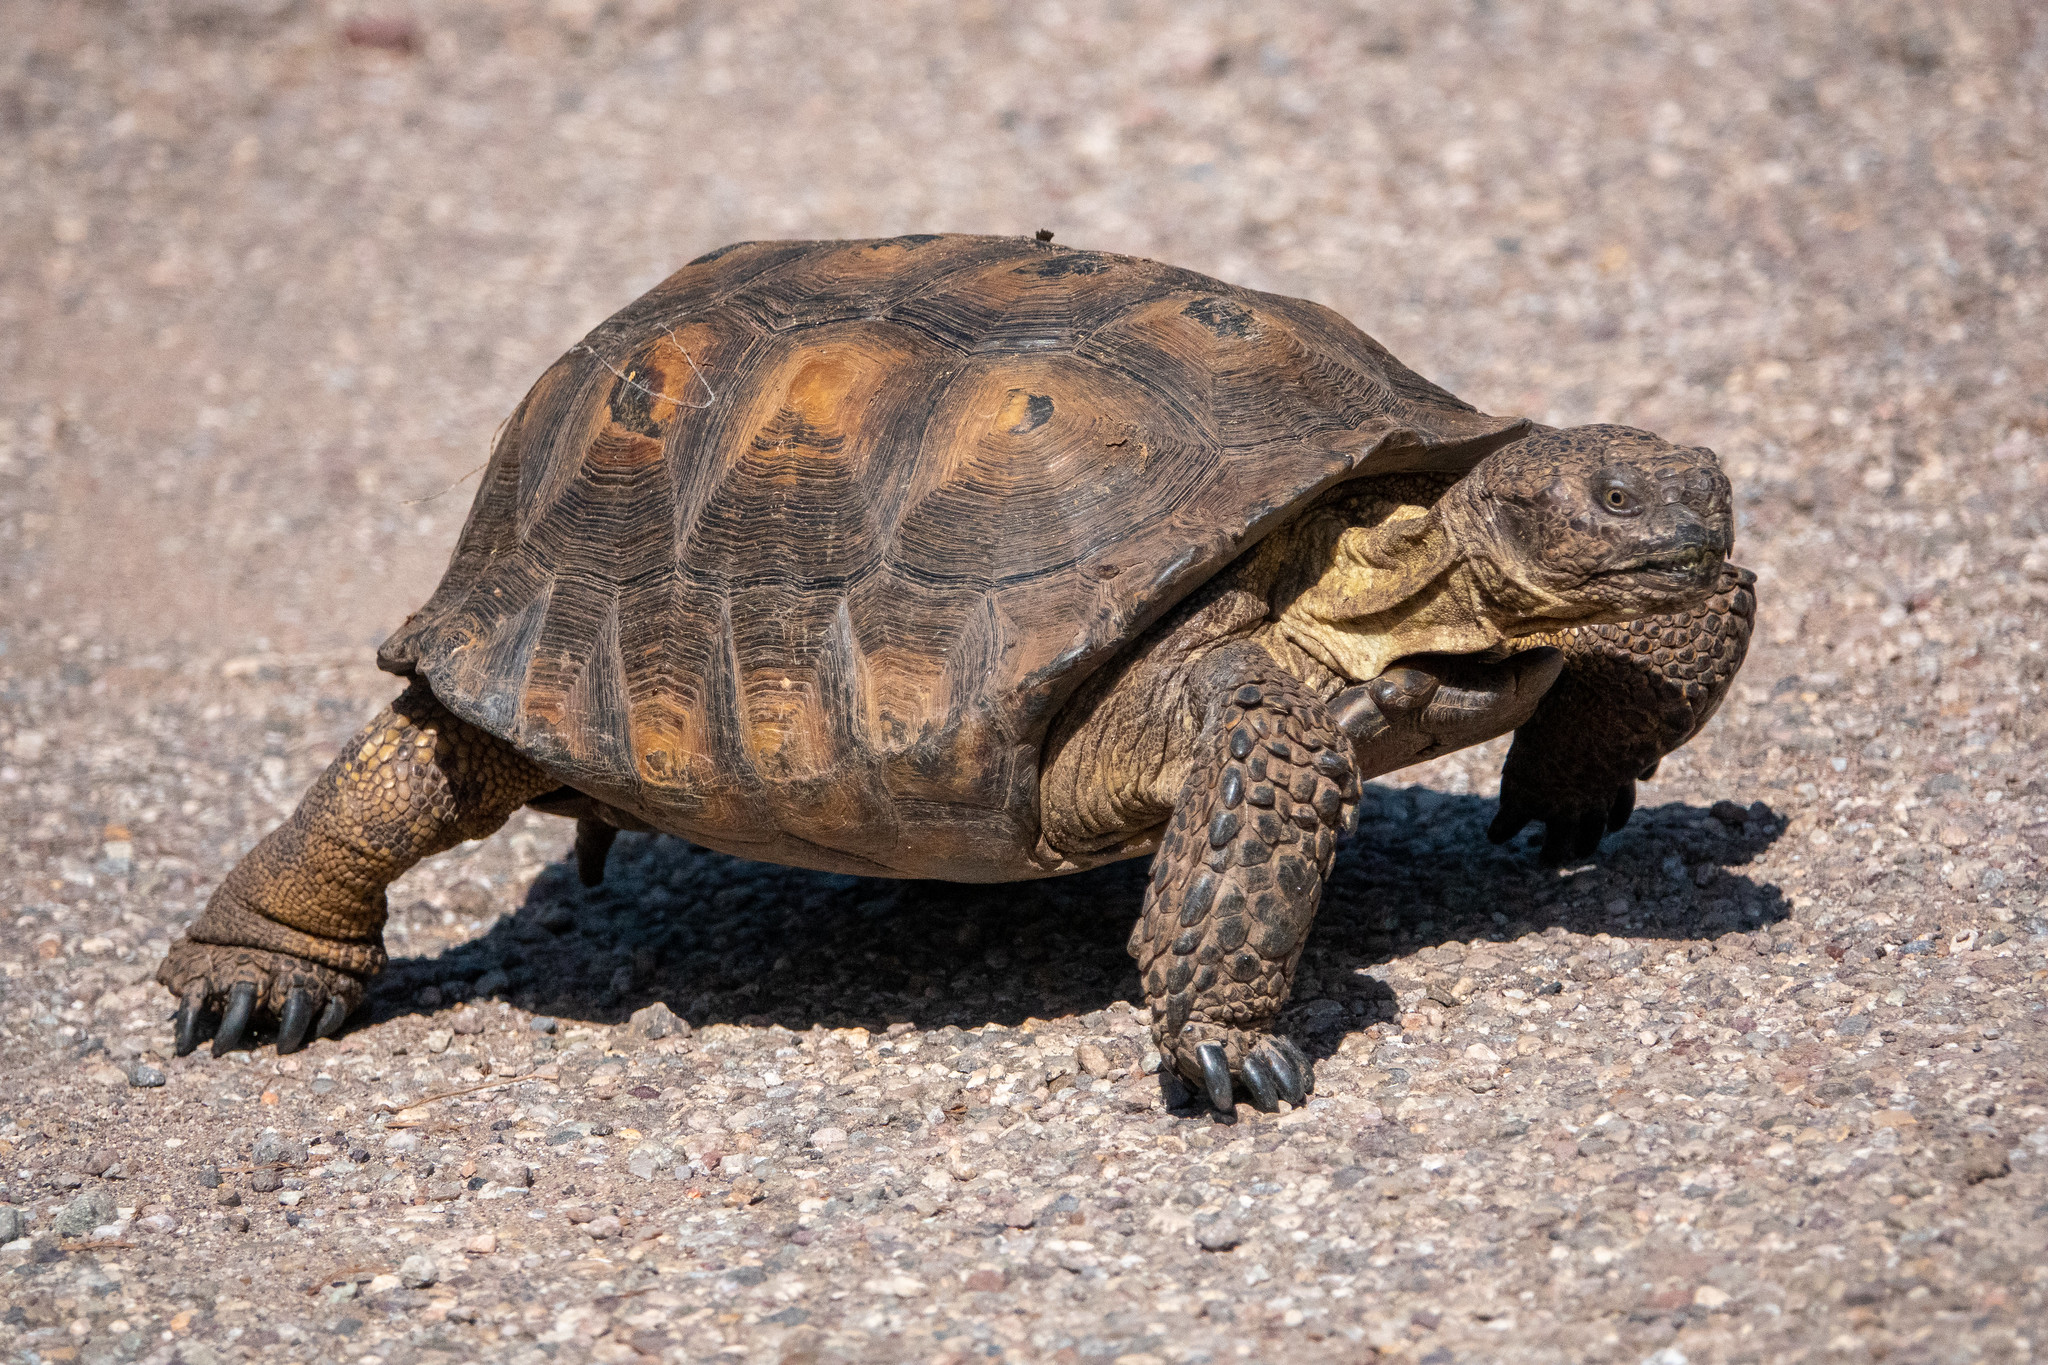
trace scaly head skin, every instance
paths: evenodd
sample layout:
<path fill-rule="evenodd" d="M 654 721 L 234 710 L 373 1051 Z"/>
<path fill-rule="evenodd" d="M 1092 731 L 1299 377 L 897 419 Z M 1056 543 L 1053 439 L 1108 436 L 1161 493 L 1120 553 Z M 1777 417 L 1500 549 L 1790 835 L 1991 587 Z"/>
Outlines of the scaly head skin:
<path fill-rule="evenodd" d="M 1622 426 L 1596 425 L 1539 433 L 1497 452 L 1445 496 L 1436 509 L 1453 543 L 1465 547 L 1487 598 L 1509 614 L 1552 621 L 1618 622 L 1692 607 L 1711 593 L 1733 541 L 1730 485 L 1710 450 L 1675 446 L 1649 433 Z"/>
<path fill-rule="evenodd" d="M 1419 653 L 1476 654 L 1512 649 L 1515 641 L 1575 624 L 1613 623 L 1690 608 L 1711 594 L 1732 541 L 1731 489 L 1710 450 L 1673 446 L 1649 433 L 1618 425 L 1542 431 L 1496 452 L 1433 501 L 1392 508 L 1365 487 L 1374 518 L 1320 542 L 1308 534 L 1271 552 L 1304 554 L 1318 565 L 1315 580 L 1295 598 L 1276 604 L 1278 632 L 1339 676 L 1361 683 L 1377 677 L 1396 659 Z"/>

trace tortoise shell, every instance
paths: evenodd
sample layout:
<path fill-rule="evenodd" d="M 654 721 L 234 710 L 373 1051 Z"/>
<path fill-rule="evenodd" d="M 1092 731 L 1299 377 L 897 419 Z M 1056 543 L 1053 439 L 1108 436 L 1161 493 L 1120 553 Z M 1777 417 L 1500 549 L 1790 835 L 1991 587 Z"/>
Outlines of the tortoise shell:
<path fill-rule="evenodd" d="M 1040 749 L 1055 714 L 1081 683 L 1177 603 L 1310 500 L 1342 480 L 1403 470 L 1464 471 L 1526 424 L 1482 414 L 1416 375 L 1331 310 L 1140 259 L 1011 238 L 947 235 L 864 241 L 739 243 L 697 259 L 597 328 L 542 375 L 503 429 L 447 573 L 430 600 L 379 651 L 384 669 L 425 679 L 446 707 L 546 765 L 565 785 L 652 826 L 737 855 L 840 872 L 995 882 L 1075 869 L 1041 844 L 1037 803 Z"/>

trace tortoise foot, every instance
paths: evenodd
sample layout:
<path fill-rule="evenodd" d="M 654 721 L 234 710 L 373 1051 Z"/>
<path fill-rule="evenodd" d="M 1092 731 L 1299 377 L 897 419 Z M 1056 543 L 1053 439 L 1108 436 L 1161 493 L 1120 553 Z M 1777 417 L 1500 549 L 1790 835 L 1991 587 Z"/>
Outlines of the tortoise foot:
<path fill-rule="evenodd" d="M 1297 1107 L 1305 1103 L 1314 1086 L 1312 1063 L 1297 1045 L 1283 1036 L 1228 1030 L 1228 1036 L 1211 1036 L 1175 1049 L 1170 1059 L 1175 1081 L 1193 1093 L 1182 1095 L 1168 1088 L 1169 1105 L 1203 1099 L 1219 1113 L 1232 1114 L 1240 1098 L 1262 1112 L 1275 1112 L 1282 1101 Z"/>
<path fill-rule="evenodd" d="M 281 1055 L 299 1050 L 310 1038 L 332 1036 L 365 995 L 364 983 L 349 974 L 279 952 L 258 948 L 181 940 L 172 946 L 156 976 L 180 1001 L 175 1017 L 175 1053 L 184 1057 L 211 1035 L 213 1056 L 219 1057 L 274 1027 L 276 1051 Z"/>

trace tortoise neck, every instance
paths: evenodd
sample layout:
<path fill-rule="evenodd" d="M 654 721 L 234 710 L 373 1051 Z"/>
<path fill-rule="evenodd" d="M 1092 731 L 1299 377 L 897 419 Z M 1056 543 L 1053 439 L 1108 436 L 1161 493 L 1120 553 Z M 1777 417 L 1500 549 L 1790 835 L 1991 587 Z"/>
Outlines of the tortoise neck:
<path fill-rule="evenodd" d="M 1361 682 L 1378 676 L 1396 659 L 1418 653 L 1481 654 L 1501 649 L 1509 640 L 1502 613 L 1488 590 L 1497 575 L 1488 572 L 1485 538 L 1475 546 L 1459 514 L 1465 502 L 1454 495 L 1425 504 L 1396 497 L 1358 500 L 1343 508 L 1342 525 L 1305 536 L 1295 548 L 1313 568 L 1314 578 L 1298 593 L 1276 604 L 1275 627 L 1289 642 L 1347 680 Z"/>

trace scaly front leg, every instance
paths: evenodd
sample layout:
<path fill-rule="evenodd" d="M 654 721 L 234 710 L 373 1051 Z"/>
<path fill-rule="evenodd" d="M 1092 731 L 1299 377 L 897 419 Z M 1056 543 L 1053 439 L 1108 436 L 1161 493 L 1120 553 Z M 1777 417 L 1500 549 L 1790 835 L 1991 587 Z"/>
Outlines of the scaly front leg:
<path fill-rule="evenodd" d="M 1714 595 L 1696 610 L 1616 625 L 1577 627 L 1547 639 L 1564 650 L 1564 674 L 1543 698 L 1530 722 L 1519 728 L 1503 768 L 1499 811 L 1487 834 L 1496 845 L 1508 841 L 1533 819 L 1547 826 L 1539 860 L 1548 866 L 1595 853 L 1605 833 L 1621 829 L 1634 809 L 1636 780 L 1652 775 L 1662 758 L 1694 737 L 1719 706 L 1743 660 L 1755 621 L 1754 573 L 1731 564 L 1724 567 Z"/>
<path fill-rule="evenodd" d="M 1215 663 L 1213 709 L 1153 866 L 1142 918 L 1130 941 L 1152 1009 L 1154 1040 L 1179 1073 L 1203 1089 L 1216 1109 L 1229 1111 L 1240 1086 L 1260 1109 L 1302 1103 L 1314 1084 L 1308 1060 L 1291 1041 L 1269 1032 L 1283 1004 L 1341 834 L 1350 828 L 1360 790 L 1347 741 L 1323 705 L 1261 649 L 1237 647 Z"/>
<path fill-rule="evenodd" d="M 277 1051 L 294 1052 L 308 1037 L 332 1034 L 366 994 L 366 983 L 386 962 L 381 936 L 387 913 L 385 887 L 422 858 L 496 831 L 522 803 L 556 785 L 543 770 L 499 740 L 446 712 L 423 683 L 416 682 L 350 742 L 312 787 L 290 819 L 269 834 L 232 870 L 182 940 L 172 946 L 156 977 L 179 998 L 175 1049 L 181 1057 L 197 1047 L 206 1017 L 221 1012 L 213 1049 L 216 1057 L 236 1046 L 259 1015 L 278 1019 Z"/>

